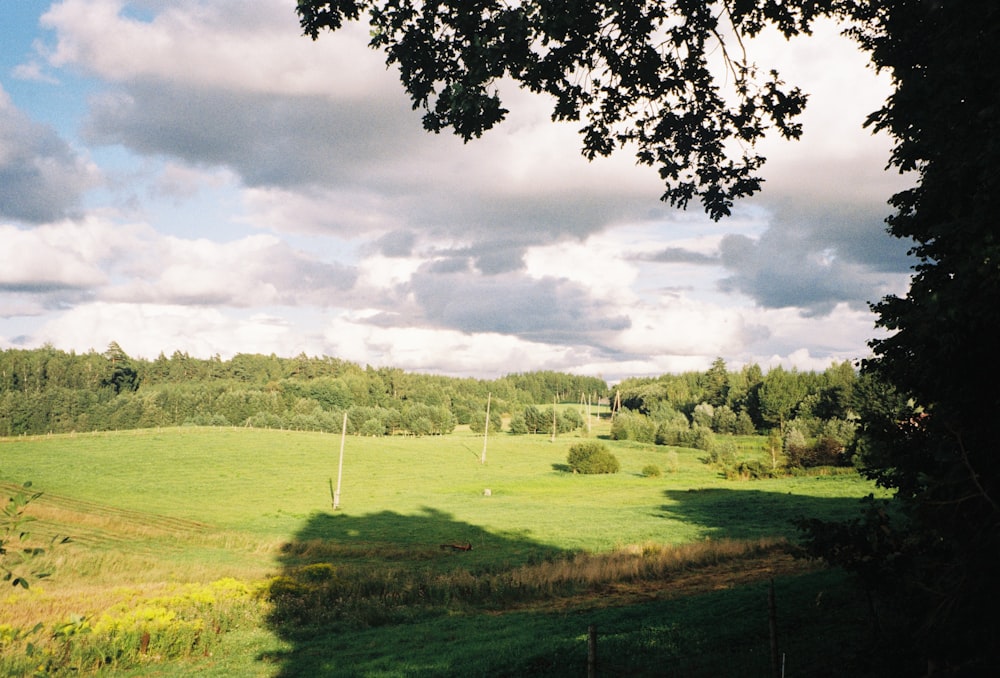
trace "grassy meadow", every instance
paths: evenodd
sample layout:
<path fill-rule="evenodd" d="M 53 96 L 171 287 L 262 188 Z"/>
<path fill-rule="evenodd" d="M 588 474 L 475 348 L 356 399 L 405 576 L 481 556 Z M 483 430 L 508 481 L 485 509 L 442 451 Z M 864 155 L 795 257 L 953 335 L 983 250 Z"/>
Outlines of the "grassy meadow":
<path fill-rule="evenodd" d="M 26 479 L 44 495 L 29 506 L 34 541 L 67 534 L 73 541 L 48 553 L 55 575 L 0 596 L 0 674 L 29 674 L 309 676 L 580 675 L 586 672 L 586 634 L 590 624 L 598 629 L 600 675 L 768 675 L 769 667 L 766 593 L 772 579 L 779 601 L 782 648 L 800 675 L 847 675 L 854 667 L 823 661 L 824 674 L 803 668 L 864 630 L 863 607 L 837 574 L 786 555 L 794 517 L 851 518 L 871 486 L 852 473 L 745 482 L 729 481 L 704 462 L 704 451 L 606 441 L 622 465 L 618 475 L 586 476 L 565 472 L 566 452 L 580 436 L 490 436 L 482 465 L 483 437 L 464 430 L 444 437 L 346 438 L 340 506 L 333 510 L 340 444 L 338 435 L 268 430 L 194 427 L 0 440 L 0 479 L 7 494 Z M 759 440 L 741 439 L 743 454 L 761 455 Z M 642 475 L 649 464 L 663 469 L 659 478 Z M 440 548 L 447 544 L 473 546 L 467 551 Z"/>

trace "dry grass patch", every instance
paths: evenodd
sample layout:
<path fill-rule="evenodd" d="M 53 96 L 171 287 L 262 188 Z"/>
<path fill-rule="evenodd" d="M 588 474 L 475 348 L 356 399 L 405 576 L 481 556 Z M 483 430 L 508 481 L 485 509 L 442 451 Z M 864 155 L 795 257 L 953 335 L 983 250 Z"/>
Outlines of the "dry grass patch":
<path fill-rule="evenodd" d="M 698 572 L 726 563 L 781 559 L 786 562 L 790 561 L 787 541 L 783 539 L 728 540 L 709 540 L 681 545 L 661 545 L 652 543 L 622 546 L 610 553 L 600 554 L 581 553 L 569 558 L 520 567 L 510 573 L 511 581 L 524 588 L 553 594 L 571 584 L 587 589 L 598 589 L 608 585 L 641 582 L 653 582 L 660 586 L 662 582 L 682 573 Z"/>
<path fill-rule="evenodd" d="M 574 594 L 551 597 L 541 605 L 546 610 L 624 606 L 648 601 L 693 596 L 715 591 L 731 589 L 780 576 L 801 574 L 822 569 L 823 565 L 816 562 L 795 558 L 785 540 L 763 540 L 748 542 L 726 540 L 708 545 L 691 544 L 678 547 L 661 547 L 653 545 L 630 545 L 613 554 L 609 554 L 599 566 L 584 566 L 577 577 L 587 576 L 587 588 Z M 528 609 L 539 606 L 539 602 L 529 602 L 511 609 Z M 556 579 L 561 566 L 543 575 Z M 595 558 L 587 555 L 584 560 Z"/>
<path fill-rule="evenodd" d="M 698 587 L 729 587 L 740 581 L 739 573 L 747 574 L 742 583 L 750 582 L 753 576 L 789 571 L 794 565 L 785 539 L 711 540 L 677 546 L 650 544 L 624 546 L 610 553 L 580 553 L 507 569 L 454 567 L 444 572 L 393 563 L 390 557 L 380 562 L 345 562 L 345 554 L 375 556 L 373 544 L 359 551 L 314 540 L 289 546 L 285 551 L 312 562 L 286 566 L 281 575 L 272 578 L 267 585 L 267 595 L 272 604 L 271 621 L 277 625 L 310 628 L 341 624 L 361 628 L 399 622 L 418 616 L 441 614 L 448 610 L 486 610 L 494 612 L 518 610 L 543 604 L 547 607 L 579 604 L 598 596 L 611 605 L 609 593 L 629 598 L 659 596 L 661 591 L 674 590 L 676 581 L 684 580 L 693 591 L 697 576 L 703 577 Z"/>

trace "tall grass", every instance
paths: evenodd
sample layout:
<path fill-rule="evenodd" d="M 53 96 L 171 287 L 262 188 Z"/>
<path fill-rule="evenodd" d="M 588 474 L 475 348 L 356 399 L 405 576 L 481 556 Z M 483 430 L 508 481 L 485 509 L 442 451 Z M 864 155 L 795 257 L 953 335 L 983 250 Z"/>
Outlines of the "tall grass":
<path fill-rule="evenodd" d="M 452 612 L 476 609 L 503 610 L 546 601 L 606 591 L 610 584 L 665 581 L 677 573 L 757 556 L 788 552 L 788 543 L 782 539 L 740 540 L 709 540 L 677 546 L 655 544 L 631 545 L 608 553 L 578 553 L 502 569 L 455 567 L 445 572 L 408 565 L 386 565 L 376 568 L 352 561 L 349 554 L 341 550 L 329 550 L 323 543 L 309 542 L 288 545 L 285 550 L 290 559 L 312 561 L 286 568 L 282 574 L 268 581 L 265 594 L 271 605 L 271 623 L 292 627 L 295 634 L 310 633 L 316 628 L 377 626 Z M 415 561 L 431 557 L 431 553 L 408 554 Z M 383 553 L 386 563 L 392 562 L 397 554 Z"/>

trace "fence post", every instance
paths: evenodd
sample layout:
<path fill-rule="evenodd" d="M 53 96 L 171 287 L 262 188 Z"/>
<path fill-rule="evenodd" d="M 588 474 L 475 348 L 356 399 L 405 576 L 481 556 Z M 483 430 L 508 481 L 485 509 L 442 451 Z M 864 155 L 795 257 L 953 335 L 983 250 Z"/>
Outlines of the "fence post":
<path fill-rule="evenodd" d="M 592 624 L 588 628 L 588 645 L 587 668 L 587 674 L 588 678 L 597 678 L 597 637 L 596 626 Z"/>
<path fill-rule="evenodd" d="M 768 613 L 770 645 L 771 666 L 773 678 L 781 678 L 783 671 L 779 659 L 779 652 L 777 634 L 777 625 L 775 595 L 774 581 L 772 577 L 769 582 L 768 603 Z"/>

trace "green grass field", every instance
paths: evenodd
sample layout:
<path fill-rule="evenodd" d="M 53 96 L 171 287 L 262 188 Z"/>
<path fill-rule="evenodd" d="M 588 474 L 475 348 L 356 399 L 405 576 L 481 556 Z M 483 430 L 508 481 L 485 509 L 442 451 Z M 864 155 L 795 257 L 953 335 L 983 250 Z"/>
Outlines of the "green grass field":
<path fill-rule="evenodd" d="M 857 606 L 835 573 L 786 563 L 795 573 L 768 575 L 767 563 L 780 539 L 795 538 L 791 520 L 800 515 L 828 518 L 852 517 L 871 486 L 854 475 L 824 475 L 752 482 L 726 481 L 702 460 L 704 452 L 607 441 L 622 467 L 614 476 L 582 476 L 565 472 L 566 455 L 576 436 L 491 436 L 482 465 L 483 437 L 463 430 L 444 437 L 347 438 L 339 510 L 331 507 L 341 440 L 338 435 L 227 428 L 185 428 L 0 440 L 0 481 L 31 482 L 44 496 L 30 506 L 36 538 L 68 533 L 74 541 L 53 553 L 56 576 L 0 599 L 0 673 L 33 664 L 107 675 L 321 676 L 578 675 L 586 671 L 586 628 L 598 626 L 606 675 L 719 675 L 720 668 L 742 666 L 741 676 L 768 674 L 765 583 L 772 575 L 793 609 L 809 610 L 811 625 L 857 626 Z M 669 581 L 704 567 L 723 576 L 691 597 L 673 595 Z M 687 563 L 662 564 L 685 546 L 730 543 L 750 545 L 732 556 L 700 546 Z M 815 634 L 786 638 L 786 647 L 797 648 L 800 676 Z M 28 646 L 16 634 L 41 622 L 31 662 L 19 664 Z M 790 615 L 782 623 L 797 635 L 807 622 Z M 661 477 L 647 478 L 640 471 L 652 463 L 665 470 Z M 473 545 L 468 553 L 440 549 L 448 543 Z M 826 607 L 816 612 L 818 592 L 827 590 Z"/>

